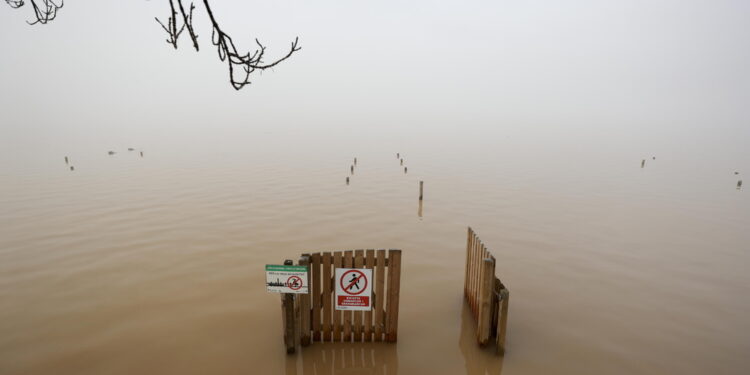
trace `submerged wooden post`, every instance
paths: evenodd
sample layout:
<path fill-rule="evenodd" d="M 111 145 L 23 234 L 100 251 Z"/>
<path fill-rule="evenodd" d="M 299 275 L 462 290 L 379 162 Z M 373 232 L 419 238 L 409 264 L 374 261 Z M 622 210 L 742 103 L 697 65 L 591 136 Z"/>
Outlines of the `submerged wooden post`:
<path fill-rule="evenodd" d="M 739 180 L 737 183 L 737 187 L 738 189 L 741 188 L 742 184 L 742 180 Z"/>
<path fill-rule="evenodd" d="M 403 158 L 402 159 L 401 157 L 400 162 L 403 167 Z"/>
<path fill-rule="evenodd" d="M 423 181 L 420 181 L 419 188 L 419 200 L 423 200 Z"/>
<path fill-rule="evenodd" d="M 364 341 L 368 342 L 372 341 L 373 329 L 373 312 L 375 304 L 371 303 L 373 309 L 364 313 L 364 328 L 363 332 L 364 336 Z M 373 270 L 375 266 L 375 249 L 367 249 L 365 253 L 365 267 L 368 269 Z M 376 288 L 372 288 L 373 291 Z M 373 275 L 375 274 L 373 271 Z"/>
<path fill-rule="evenodd" d="M 336 342 L 342 340 L 341 336 L 342 332 L 342 311 L 333 309 L 333 334 L 332 341 Z M 333 253 L 333 268 L 343 268 L 342 252 L 338 251 Z"/>
<path fill-rule="evenodd" d="M 343 337 L 342 341 L 347 342 L 352 342 L 352 329 L 353 311 L 349 310 L 347 311 L 343 311 Z M 345 250 L 344 253 L 344 263 L 343 268 L 353 268 L 354 264 L 353 254 L 353 250 Z"/>
<path fill-rule="evenodd" d="M 399 305 L 400 285 L 401 261 L 401 250 L 389 249 L 388 254 L 388 300 L 386 316 L 387 322 L 386 327 L 387 331 L 386 336 L 386 341 L 391 342 L 397 342 L 397 340 Z"/>
<path fill-rule="evenodd" d="M 466 259 L 465 268 L 464 291 L 464 296 L 468 295 L 469 283 L 470 279 L 471 259 L 471 252 L 473 232 L 471 228 L 472 227 L 468 227 L 467 232 L 467 240 Z"/>
<path fill-rule="evenodd" d="M 505 353 L 505 342 L 507 327 L 508 310 L 509 300 L 509 293 L 508 289 L 504 288 L 500 292 L 500 303 L 501 305 L 499 314 L 498 312 L 497 333 L 497 353 L 501 355 Z"/>
<path fill-rule="evenodd" d="M 322 273 L 322 305 L 323 321 L 322 330 L 323 328 L 322 340 L 326 342 L 331 341 L 332 330 L 333 290 L 335 289 L 332 284 L 332 257 L 330 252 L 323 252 L 322 257 L 323 270 Z"/>
<path fill-rule="evenodd" d="M 478 331 L 478 340 L 481 345 L 486 345 L 488 342 L 490 337 L 491 323 L 490 318 L 492 314 L 492 295 L 491 297 L 494 281 L 494 261 L 489 258 L 484 258 L 482 264 L 480 281 L 479 298 Z"/>
<path fill-rule="evenodd" d="M 374 318 L 374 341 L 381 342 L 385 326 L 385 317 L 384 302 L 386 297 L 385 290 L 385 268 L 386 252 L 383 248 L 376 251 L 376 262 L 374 275 L 376 283 L 374 289 L 374 307 L 375 311 Z"/>
<path fill-rule="evenodd" d="M 300 316 L 300 342 L 301 346 L 308 346 L 311 342 L 311 320 L 310 297 L 311 289 L 308 285 L 308 294 L 302 294 L 298 296 Z M 300 266 L 304 266 L 308 268 L 308 283 L 310 279 L 310 274 L 309 270 L 310 258 L 309 254 L 303 254 L 298 263 Z"/>
<path fill-rule="evenodd" d="M 281 294 L 283 318 L 284 334 L 284 343 L 288 354 L 291 354 L 295 352 L 295 322 L 294 299 L 294 294 L 288 293 Z M 293 265 L 293 260 L 285 260 L 284 265 Z"/>
<path fill-rule="evenodd" d="M 69 162 L 68 156 L 65 156 L 65 163 L 68 164 Z"/>
<path fill-rule="evenodd" d="M 311 260 L 312 269 L 310 271 L 310 275 L 312 279 L 309 283 L 311 287 L 312 313 L 312 321 L 311 326 L 313 333 L 313 341 L 321 341 L 321 283 L 321 271 L 320 267 L 321 263 L 320 253 L 312 253 Z"/>
<path fill-rule="evenodd" d="M 641 164 L 641 168 L 643 168 L 645 165 L 645 159 L 643 159 Z"/>
<path fill-rule="evenodd" d="M 354 311 L 353 318 L 353 323 L 352 327 L 353 333 L 353 338 L 354 342 L 362 342 L 363 324 L 363 311 Z M 354 251 L 354 268 L 364 268 L 364 259 L 365 253 L 363 249 L 359 249 Z"/>

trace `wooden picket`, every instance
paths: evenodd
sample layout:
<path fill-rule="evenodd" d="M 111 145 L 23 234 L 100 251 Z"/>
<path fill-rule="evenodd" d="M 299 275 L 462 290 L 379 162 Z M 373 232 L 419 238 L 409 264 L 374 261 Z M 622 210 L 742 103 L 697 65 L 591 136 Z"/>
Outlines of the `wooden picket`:
<path fill-rule="evenodd" d="M 505 351 L 505 340 L 507 324 L 509 292 L 505 286 L 495 275 L 496 259 L 486 248 L 470 226 L 467 235 L 466 260 L 464 294 L 470 307 L 477 324 L 477 340 L 481 346 L 487 345 L 493 337 L 497 345 L 497 353 L 502 355 Z"/>
<path fill-rule="evenodd" d="M 401 250 L 396 249 L 384 250 L 369 249 L 303 254 L 299 261 L 299 265 L 308 266 L 309 294 L 287 294 L 283 296 L 294 296 L 294 308 L 296 319 L 284 318 L 285 332 L 287 336 L 293 331 L 301 346 L 306 346 L 313 342 L 363 342 L 376 341 L 397 342 L 401 263 Z M 334 272 L 335 268 L 368 268 L 373 270 L 372 311 L 342 311 L 334 309 L 335 287 Z M 288 301 L 282 311 L 289 316 Z"/>
<path fill-rule="evenodd" d="M 303 346 L 309 345 L 311 341 L 311 314 L 300 314 L 300 344 Z M 310 294 L 303 294 L 298 297 L 298 305 L 299 311 L 305 311 L 310 310 Z M 300 258 L 299 265 L 309 267 L 310 257 L 305 255 Z M 310 277 L 309 268 L 308 269 L 308 281 Z"/>

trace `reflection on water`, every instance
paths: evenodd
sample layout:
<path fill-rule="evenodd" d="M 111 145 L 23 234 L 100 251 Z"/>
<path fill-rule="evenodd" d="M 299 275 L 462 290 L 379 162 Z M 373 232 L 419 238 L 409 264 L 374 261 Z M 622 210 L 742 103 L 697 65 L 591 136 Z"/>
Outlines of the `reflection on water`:
<path fill-rule="evenodd" d="M 481 348 L 477 342 L 477 325 L 468 304 L 464 302 L 461 312 L 461 330 L 458 344 L 464 359 L 466 374 L 489 375 L 499 375 L 502 371 L 504 357 L 496 355 L 494 345 L 489 345 Z M 512 342 L 507 345 L 512 345 Z"/>
<path fill-rule="evenodd" d="M 314 375 L 323 374 L 346 375 L 391 375 L 398 374 L 399 363 L 396 344 L 386 343 L 358 343 L 354 344 L 328 343 L 315 343 L 302 349 L 300 354 L 287 356 L 285 371 L 286 375 Z"/>

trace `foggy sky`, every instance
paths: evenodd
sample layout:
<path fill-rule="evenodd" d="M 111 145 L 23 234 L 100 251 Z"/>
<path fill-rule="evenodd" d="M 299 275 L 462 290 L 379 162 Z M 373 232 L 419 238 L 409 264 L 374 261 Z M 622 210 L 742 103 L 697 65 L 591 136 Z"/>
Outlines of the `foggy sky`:
<path fill-rule="evenodd" d="M 747 107 L 750 84 L 750 3 L 743 1 L 391 1 L 366 2 L 336 1 L 212 2 L 217 17 L 241 50 L 251 48 L 256 37 L 267 45 L 269 59 L 284 54 L 296 35 L 303 50 L 277 68 L 255 76 L 252 84 L 238 93 L 229 86 L 226 67 L 216 56 L 202 4 L 197 4 L 195 18 L 201 49 L 197 54 L 184 36 L 177 51 L 165 42 L 166 35 L 153 18 L 167 16 L 167 1 L 74 0 L 67 2 L 56 20 L 46 25 L 28 26 L 25 21 L 31 18 L 31 6 L 16 10 L 0 4 L 0 153 L 22 155 L 45 149 L 65 150 L 69 145 L 206 136 L 208 131 L 251 132 L 260 129 L 286 128 L 323 136 L 342 136 L 351 141 L 356 134 L 388 134 L 493 129 L 500 127 L 513 134 L 538 133 L 595 137 L 610 134 L 632 140 L 648 135 L 675 146 L 706 147 L 741 156 L 750 136 Z"/>

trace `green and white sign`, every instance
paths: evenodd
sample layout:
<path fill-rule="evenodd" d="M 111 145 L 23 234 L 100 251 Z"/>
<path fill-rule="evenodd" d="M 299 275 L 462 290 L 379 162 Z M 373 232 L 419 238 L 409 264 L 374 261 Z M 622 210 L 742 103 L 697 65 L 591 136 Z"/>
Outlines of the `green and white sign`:
<path fill-rule="evenodd" d="M 266 272 L 267 288 L 267 292 L 284 293 L 305 294 L 309 293 L 308 288 L 308 268 L 304 266 L 270 265 L 265 265 Z"/>

